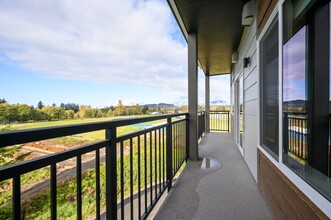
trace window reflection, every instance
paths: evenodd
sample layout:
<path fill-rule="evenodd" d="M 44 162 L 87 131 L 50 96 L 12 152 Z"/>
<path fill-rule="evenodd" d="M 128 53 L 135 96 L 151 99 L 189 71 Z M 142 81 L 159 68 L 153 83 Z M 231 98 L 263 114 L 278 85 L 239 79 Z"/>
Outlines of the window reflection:
<path fill-rule="evenodd" d="M 306 26 L 304 26 L 295 36 L 284 45 L 283 52 L 283 102 L 284 100 L 283 106 L 284 112 L 302 113 L 306 112 L 307 101 L 306 82 L 306 76 L 307 78 L 306 69 Z"/>
<path fill-rule="evenodd" d="M 316 4 L 319 7 L 312 7 L 311 3 L 310 8 L 298 7 L 299 1 L 290 0 L 285 2 L 284 7 L 284 16 L 283 61 L 283 163 L 291 169 L 299 176 L 318 191 L 326 198 L 331 201 L 331 184 L 330 180 L 331 174 L 330 132 L 331 94 L 331 83 L 330 79 L 331 69 L 330 63 L 326 61 L 331 59 L 317 46 L 325 45 L 327 49 L 330 46 L 331 40 L 321 37 L 320 33 L 326 29 L 321 20 L 316 21 L 321 18 L 315 14 L 318 10 L 329 13 L 327 9 L 323 11 L 323 7 L 329 7 L 326 3 L 320 2 Z M 307 12 L 311 16 L 305 16 Z M 329 72 L 324 70 L 329 68 Z M 328 53 L 331 53 L 331 47 Z"/>

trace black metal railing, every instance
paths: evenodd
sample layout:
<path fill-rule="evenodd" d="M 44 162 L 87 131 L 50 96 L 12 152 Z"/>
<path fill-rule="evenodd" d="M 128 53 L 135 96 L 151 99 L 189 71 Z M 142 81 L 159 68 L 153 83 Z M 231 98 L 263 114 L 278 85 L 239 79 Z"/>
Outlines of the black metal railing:
<path fill-rule="evenodd" d="M 307 124 L 308 122 L 307 115 L 302 113 L 283 113 L 283 132 L 284 149 L 285 153 L 289 152 L 295 156 L 305 161 L 309 160 L 308 159 L 308 153 L 307 130 Z"/>
<path fill-rule="evenodd" d="M 204 111 L 200 111 L 202 112 L 198 112 L 198 135 L 199 139 L 202 138 L 202 137 L 205 132 L 205 125 L 206 115 Z"/>
<path fill-rule="evenodd" d="M 224 131 L 229 132 L 230 130 L 230 116 L 229 111 L 210 111 L 210 130 L 219 131 Z"/>
<path fill-rule="evenodd" d="M 50 172 L 49 207 L 50 213 L 47 218 L 54 219 L 60 218 L 58 214 L 58 180 L 57 165 L 61 162 L 72 158 L 76 158 L 76 193 L 75 197 L 76 207 L 76 219 L 88 218 L 92 216 L 84 216 L 82 211 L 84 190 L 83 181 L 82 157 L 88 153 L 94 155 L 95 171 L 95 186 L 94 190 L 95 206 L 95 218 L 99 220 L 101 215 L 109 219 L 141 218 L 145 220 L 161 196 L 166 189 L 171 190 L 172 180 L 181 166 L 188 159 L 188 113 L 177 114 L 157 116 L 92 123 L 36 129 L 4 132 L 0 134 L 0 148 L 36 141 L 88 132 L 101 130 L 105 130 L 105 140 L 100 141 L 61 152 L 0 168 L 0 182 L 12 180 L 12 219 L 23 219 L 25 214 L 22 207 L 24 202 L 21 197 L 22 175 L 41 168 L 49 168 Z M 118 127 L 153 121 L 162 119 L 167 121 L 156 126 L 118 137 L 116 131 Z M 105 169 L 104 195 L 102 190 L 101 169 Z M 100 160 L 104 156 L 105 164 Z M 103 197 L 105 201 L 104 206 L 101 201 Z"/>

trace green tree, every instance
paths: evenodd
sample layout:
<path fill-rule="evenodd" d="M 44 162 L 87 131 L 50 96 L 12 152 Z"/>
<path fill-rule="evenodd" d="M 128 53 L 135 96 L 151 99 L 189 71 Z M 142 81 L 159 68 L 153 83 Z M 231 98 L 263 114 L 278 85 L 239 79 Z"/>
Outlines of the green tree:
<path fill-rule="evenodd" d="M 139 115 L 142 114 L 142 110 L 139 104 L 137 103 L 134 107 L 134 113 L 135 115 Z"/>
<path fill-rule="evenodd" d="M 33 109 L 29 106 L 25 104 L 20 104 L 18 105 L 17 106 L 17 121 L 24 122 L 25 122 L 33 118 Z"/>
<path fill-rule="evenodd" d="M 84 118 L 94 118 L 95 116 L 95 109 L 89 108 L 87 109 L 86 109 L 84 114 Z"/>
<path fill-rule="evenodd" d="M 73 119 L 74 117 L 75 112 L 72 110 L 66 110 L 65 112 L 67 120 L 68 119 Z"/>
<path fill-rule="evenodd" d="M 47 116 L 47 120 L 51 121 L 52 120 L 57 120 L 64 119 L 66 115 L 65 112 L 65 110 L 59 107 L 49 106 L 45 106 L 42 110 Z"/>
<path fill-rule="evenodd" d="M 147 114 L 149 109 L 148 105 L 145 105 L 142 109 L 142 113 L 145 114 Z"/>
<path fill-rule="evenodd" d="M 42 107 L 45 107 L 42 101 L 39 101 L 37 105 L 37 108 L 41 110 L 42 109 L 44 108 Z"/>
<path fill-rule="evenodd" d="M 15 105 L 11 105 L 3 103 L 4 104 L 0 104 L 0 120 L 6 124 L 11 122 L 12 121 L 16 121 L 17 119 L 17 106 Z"/>
<path fill-rule="evenodd" d="M 0 99 L 0 104 L 6 104 L 7 102 L 4 98 L 2 99 Z"/>
<path fill-rule="evenodd" d="M 134 108 L 130 107 L 126 107 L 128 108 L 125 108 L 125 112 L 127 112 L 123 115 L 134 115 L 135 111 L 134 113 Z"/>

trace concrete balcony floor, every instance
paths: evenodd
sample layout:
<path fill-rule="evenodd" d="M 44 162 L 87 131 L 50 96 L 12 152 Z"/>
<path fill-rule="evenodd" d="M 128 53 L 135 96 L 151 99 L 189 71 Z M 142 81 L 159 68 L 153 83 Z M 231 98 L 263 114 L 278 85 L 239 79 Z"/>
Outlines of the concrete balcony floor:
<path fill-rule="evenodd" d="M 201 158 L 211 158 L 210 162 L 211 168 L 201 168 L 203 161 L 189 161 L 187 165 L 169 193 L 165 200 L 154 217 L 156 219 L 243 219 L 272 219 L 272 216 L 266 204 L 259 191 L 256 183 L 233 140 L 232 134 L 222 133 L 207 133 L 200 142 L 199 149 Z"/>

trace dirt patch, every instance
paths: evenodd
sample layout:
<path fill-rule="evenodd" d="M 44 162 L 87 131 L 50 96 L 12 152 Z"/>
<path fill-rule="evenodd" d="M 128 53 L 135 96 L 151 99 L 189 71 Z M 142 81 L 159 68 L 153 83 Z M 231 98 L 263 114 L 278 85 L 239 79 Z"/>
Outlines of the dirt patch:
<path fill-rule="evenodd" d="M 43 140 L 45 141 L 33 142 L 32 142 L 24 144 L 24 146 L 30 147 L 35 149 L 38 150 L 46 151 L 50 153 L 54 153 L 66 150 L 67 149 L 72 147 L 68 146 L 68 147 L 56 144 L 53 142 L 49 140 Z"/>

